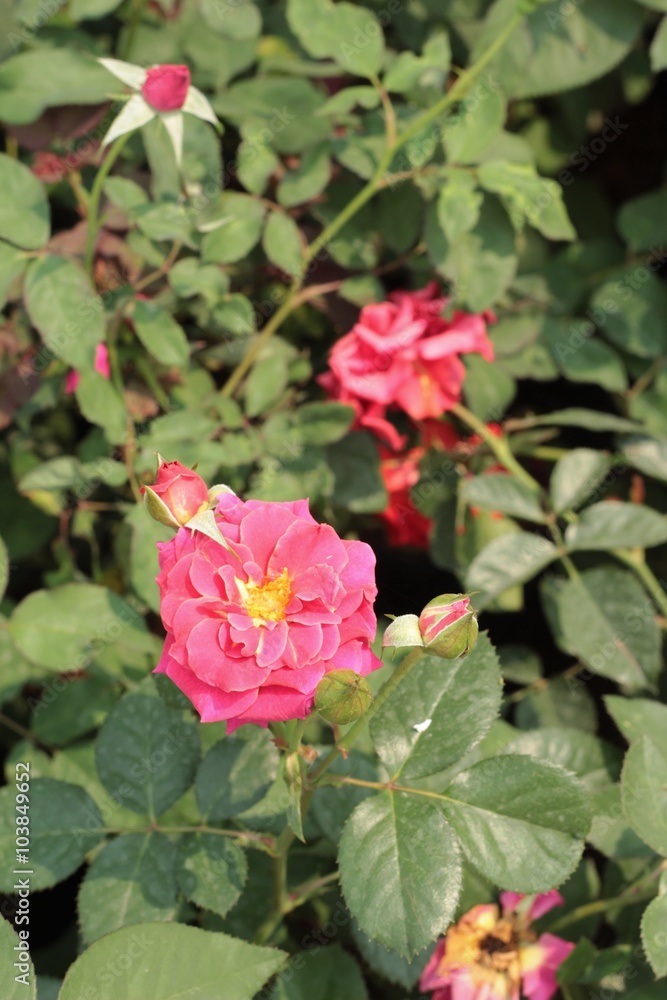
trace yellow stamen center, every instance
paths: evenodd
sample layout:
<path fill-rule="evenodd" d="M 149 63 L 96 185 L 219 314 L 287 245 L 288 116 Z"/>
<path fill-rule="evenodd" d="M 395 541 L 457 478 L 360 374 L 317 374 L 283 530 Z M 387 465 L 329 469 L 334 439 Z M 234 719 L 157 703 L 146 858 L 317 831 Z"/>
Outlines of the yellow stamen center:
<path fill-rule="evenodd" d="M 279 576 L 271 580 L 267 579 L 261 584 L 247 583 L 244 588 L 244 602 L 247 613 L 253 619 L 259 622 L 274 621 L 279 621 L 285 618 L 285 610 L 291 598 L 291 591 L 287 568 L 285 568 Z"/>

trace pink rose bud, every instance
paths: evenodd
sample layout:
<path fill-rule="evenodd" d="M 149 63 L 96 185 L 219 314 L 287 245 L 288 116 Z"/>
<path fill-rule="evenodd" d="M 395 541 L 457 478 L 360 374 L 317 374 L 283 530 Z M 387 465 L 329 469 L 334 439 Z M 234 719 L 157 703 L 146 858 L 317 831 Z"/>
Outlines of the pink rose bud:
<path fill-rule="evenodd" d="M 338 669 L 330 672 L 321 679 L 315 691 L 315 708 L 324 719 L 337 725 L 346 725 L 362 717 L 372 702 L 372 693 L 368 681 L 352 669 Z"/>
<path fill-rule="evenodd" d="M 163 64 L 147 70 L 146 78 L 141 89 L 143 96 L 150 106 L 160 112 L 167 112 L 177 110 L 183 107 L 191 81 L 189 68 L 185 65 Z"/>
<path fill-rule="evenodd" d="M 427 604 L 419 617 L 419 628 L 427 651 L 447 659 L 455 659 L 470 652 L 476 643 L 478 632 L 477 618 L 470 604 L 469 595 L 447 594 L 436 598 Z"/>
<path fill-rule="evenodd" d="M 141 487 L 145 505 L 152 517 L 161 523 L 173 527 L 185 526 L 195 515 L 209 507 L 209 492 L 204 480 L 195 472 L 177 461 L 167 462 L 161 460 L 154 485 Z"/>

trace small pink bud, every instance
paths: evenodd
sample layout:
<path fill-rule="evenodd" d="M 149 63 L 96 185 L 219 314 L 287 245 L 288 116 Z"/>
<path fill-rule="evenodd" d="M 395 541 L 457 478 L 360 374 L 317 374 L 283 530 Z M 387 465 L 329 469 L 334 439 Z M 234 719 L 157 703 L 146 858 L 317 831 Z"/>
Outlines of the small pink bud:
<path fill-rule="evenodd" d="M 105 378 L 109 379 L 111 375 L 108 350 L 104 342 L 97 345 L 94 364 L 94 369 Z M 65 393 L 70 394 L 76 390 L 81 378 L 80 373 L 76 370 L 72 370 L 66 375 L 65 386 Z"/>
<path fill-rule="evenodd" d="M 147 70 L 146 78 L 141 89 L 143 96 L 150 106 L 160 112 L 167 112 L 177 110 L 183 107 L 191 81 L 189 68 L 185 65 L 163 64 Z"/>
<path fill-rule="evenodd" d="M 187 524 L 195 515 L 209 507 L 209 493 L 205 481 L 195 472 L 177 461 L 169 462 L 160 462 L 155 483 L 151 486 L 141 486 L 141 492 L 144 496 L 144 502 L 151 516 L 162 523 L 175 527 Z"/>
<path fill-rule="evenodd" d="M 427 604 L 419 617 L 419 628 L 427 651 L 447 659 L 455 659 L 469 652 L 475 645 L 478 633 L 477 620 L 468 595 L 446 594 L 436 598 Z"/>

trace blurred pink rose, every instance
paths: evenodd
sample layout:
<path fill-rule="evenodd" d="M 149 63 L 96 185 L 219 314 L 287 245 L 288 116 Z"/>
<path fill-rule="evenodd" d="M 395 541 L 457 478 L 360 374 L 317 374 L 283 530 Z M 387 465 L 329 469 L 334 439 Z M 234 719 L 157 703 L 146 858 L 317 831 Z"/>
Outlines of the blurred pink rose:
<path fill-rule="evenodd" d="M 177 110 L 184 106 L 191 80 L 189 68 L 185 65 L 163 64 L 147 70 L 146 78 L 141 88 L 142 95 L 151 107 L 160 112 L 167 112 Z"/>
<path fill-rule="evenodd" d="M 311 517 L 306 500 L 283 503 L 252 500 L 244 502 L 231 493 L 218 496 L 216 522 L 232 551 L 203 534 L 181 528 L 172 540 L 159 545 L 161 613 L 167 636 L 157 672 L 165 672 L 191 700 L 205 723 L 227 719 L 229 732 L 246 722 L 265 726 L 270 722 L 306 717 L 312 707 L 315 689 L 323 675 L 334 669 L 351 669 L 363 676 L 382 664 L 369 648 L 377 627 L 372 605 L 377 592 L 374 577 L 375 557 L 370 547 L 363 542 L 341 540 L 331 526 L 319 524 Z"/>
<path fill-rule="evenodd" d="M 478 352 L 488 360 L 493 360 L 493 348 L 487 336 L 486 323 L 489 314 L 474 315 L 455 310 L 450 320 L 441 315 L 448 301 L 439 295 L 438 283 L 432 282 L 418 292 L 393 292 L 385 302 L 364 307 L 354 328 L 334 345 L 330 357 L 330 371 L 319 379 L 331 397 L 354 406 L 357 410 L 359 424 L 379 433 L 394 447 L 400 446 L 400 436 L 386 420 L 386 407 L 394 406 L 404 411 L 414 420 L 440 416 L 460 400 L 465 369 L 459 355 Z"/>
<path fill-rule="evenodd" d="M 556 971 L 574 948 L 574 944 L 547 933 L 538 937 L 530 924 L 556 905 L 563 905 L 563 899 L 556 890 L 547 893 L 537 895 L 526 909 L 520 906 L 524 896 L 514 893 L 500 893 L 502 915 L 497 905 L 489 904 L 475 906 L 450 928 L 439 942 L 420 979 L 420 990 L 433 992 L 432 1000 L 520 1000 L 521 996 L 533 1000 L 551 1000 L 558 990 Z"/>
<path fill-rule="evenodd" d="M 99 343 L 96 349 L 94 365 L 95 370 L 109 380 L 111 374 L 108 351 L 105 343 Z M 65 392 L 69 394 L 73 393 L 76 389 L 80 381 L 80 372 L 73 370 L 67 374 L 65 381 Z"/>

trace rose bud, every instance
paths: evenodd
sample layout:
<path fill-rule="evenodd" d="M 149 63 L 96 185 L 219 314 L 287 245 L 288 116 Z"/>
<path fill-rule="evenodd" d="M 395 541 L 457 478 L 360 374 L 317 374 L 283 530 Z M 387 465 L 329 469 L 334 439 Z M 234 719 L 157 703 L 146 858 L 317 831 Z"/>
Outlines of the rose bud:
<path fill-rule="evenodd" d="M 205 482 L 196 472 L 184 466 L 179 461 L 165 462 L 158 456 L 160 462 L 155 482 L 152 486 L 141 486 L 141 492 L 144 496 L 144 503 L 150 515 L 156 520 L 166 525 L 177 528 L 186 524 L 197 514 L 209 508 L 209 492 Z"/>
<path fill-rule="evenodd" d="M 188 67 L 184 65 L 162 64 L 147 70 L 145 79 L 141 88 L 142 95 L 150 106 L 158 111 L 163 113 L 181 109 L 185 103 L 190 85 L 190 73 Z"/>
<path fill-rule="evenodd" d="M 419 626 L 426 651 L 447 659 L 455 659 L 470 652 L 476 643 L 478 632 L 477 616 L 470 605 L 469 595 L 447 594 L 438 597 L 428 603 L 419 616 Z"/>
<path fill-rule="evenodd" d="M 315 708 L 324 719 L 336 725 L 346 725 L 357 720 L 366 712 L 372 701 L 372 694 L 368 681 L 351 669 L 332 670 L 319 681 L 315 693 Z"/>

